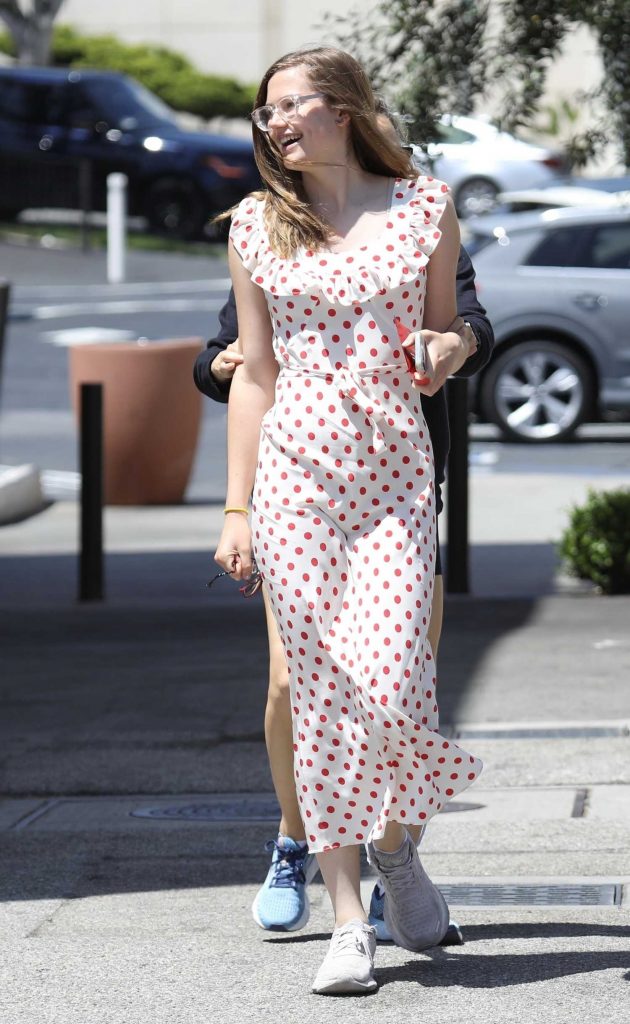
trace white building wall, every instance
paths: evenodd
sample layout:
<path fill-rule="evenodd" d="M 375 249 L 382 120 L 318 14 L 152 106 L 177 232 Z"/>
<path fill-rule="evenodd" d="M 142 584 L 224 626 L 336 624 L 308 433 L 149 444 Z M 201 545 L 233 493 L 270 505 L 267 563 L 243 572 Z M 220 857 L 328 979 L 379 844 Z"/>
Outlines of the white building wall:
<path fill-rule="evenodd" d="M 322 42 L 322 33 L 317 28 L 327 10 L 341 15 L 357 4 L 355 0 L 207 0 L 109 0 L 106 5 L 97 0 L 65 0 L 57 20 L 91 34 L 113 33 L 123 41 L 133 43 L 148 42 L 166 46 L 184 53 L 199 69 L 209 73 L 231 75 L 245 82 L 256 82 L 272 62 L 284 53 L 303 45 Z"/>

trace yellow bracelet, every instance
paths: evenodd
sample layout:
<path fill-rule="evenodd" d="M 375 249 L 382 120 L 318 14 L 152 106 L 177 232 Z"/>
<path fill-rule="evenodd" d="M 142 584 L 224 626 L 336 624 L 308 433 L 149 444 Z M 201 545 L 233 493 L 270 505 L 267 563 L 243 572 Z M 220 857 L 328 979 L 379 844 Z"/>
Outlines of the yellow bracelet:
<path fill-rule="evenodd" d="M 245 515 L 249 515 L 249 509 L 244 507 L 226 507 L 224 510 L 224 515 L 231 513 L 240 513 Z"/>

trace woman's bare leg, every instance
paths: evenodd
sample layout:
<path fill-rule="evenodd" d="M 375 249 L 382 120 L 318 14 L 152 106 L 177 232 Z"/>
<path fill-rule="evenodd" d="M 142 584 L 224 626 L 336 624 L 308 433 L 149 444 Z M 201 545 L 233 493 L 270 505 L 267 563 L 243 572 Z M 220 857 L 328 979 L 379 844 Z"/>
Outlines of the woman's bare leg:
<path fill-rule="evenodd" d="M 353 845 L 317 854 L 318 863 L 331 900 L 335 917 L 335 927 L 340 927 L 353 919 L 367 921 L 360 894 L 360 846 Z"/>
<path fill-rule="evenodd" d="M 281 813 L 279 832 L 298 841 L 305 839 L 305 833 L 300 814 L 294 779 L 292 719 L 287 665 L 283 647 L 267 596 L 263 590 L 268 632 L 270 660 L 269 669 L 269 685 L 265 716 L 265 739 L 272 778 Z"/>

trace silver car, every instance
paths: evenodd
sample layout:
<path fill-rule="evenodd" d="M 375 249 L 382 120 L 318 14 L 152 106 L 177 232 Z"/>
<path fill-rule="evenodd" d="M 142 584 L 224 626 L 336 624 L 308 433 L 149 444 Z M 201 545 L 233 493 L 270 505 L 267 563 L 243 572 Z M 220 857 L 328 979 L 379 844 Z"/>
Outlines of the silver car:
<path fill-rule="evenodd" d="M 481 214 L 493 208 L 499 192 L 530 188 L 541 188 L 555 183 L 566 170 L 566 163 L 562 154 L 527 142 L 499 129 L 481 118 L 445 116 L 437 124 L 438 138 L 426 147 L 435 176 L 446 182 L 451 188 L 458 211 L 461 216 Z"/>
<path fill-rule="evenodd" d="M 467 246 L 475 264 L 479 296 L 493 324 L 496 342 L 493 358 L 477 381 L 476 406 L 483 418 L 498 425 L 506 438 L 532 442 L 558 441 L 571 436 L 581 422 L 612 412 L 630 414 L 630 209 L 584 208 L 489 216 L 468 222 Z"/>

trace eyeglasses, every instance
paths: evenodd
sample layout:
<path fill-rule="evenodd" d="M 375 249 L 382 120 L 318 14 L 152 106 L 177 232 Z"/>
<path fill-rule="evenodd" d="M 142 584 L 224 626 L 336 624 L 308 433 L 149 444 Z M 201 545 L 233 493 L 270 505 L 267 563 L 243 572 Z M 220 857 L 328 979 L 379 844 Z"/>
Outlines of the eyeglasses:
<path fill-rule="evenodd" d="M 243 581 L 243 585 L 239 589 L 240 593 L 247 598 L 254 596 L 261 588 L 263 581 L 262 575 L 254 560 L 252 574 Z M 211 588 L 216 581 L 226 576 L 232 575 L 233 569 L 228 571 L 222 571 L 218 573 L 206 584 L 207 588 Z"/>
<path fill-rule="evenodd" d="M 290 95 L 282 98 L 275 104 L 267 104 L 253 110 L 251 116 L 253 122 L 263 132 L 269 132 L 269 124 L 273 116 L 277 113 L 288 123 L 289 119 L 299 114 L 300 110 L 300 104 L 313 98 L 323 98 L 323 94 L 319 93 L 314 93 L 303 95 Z"/>

